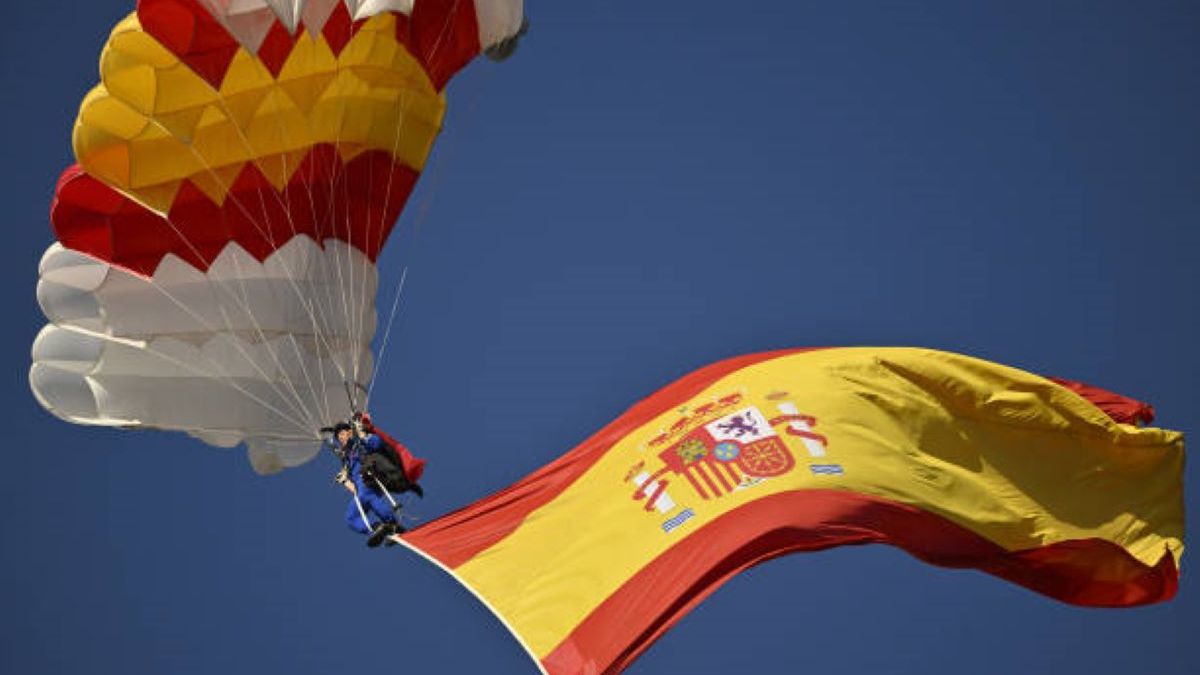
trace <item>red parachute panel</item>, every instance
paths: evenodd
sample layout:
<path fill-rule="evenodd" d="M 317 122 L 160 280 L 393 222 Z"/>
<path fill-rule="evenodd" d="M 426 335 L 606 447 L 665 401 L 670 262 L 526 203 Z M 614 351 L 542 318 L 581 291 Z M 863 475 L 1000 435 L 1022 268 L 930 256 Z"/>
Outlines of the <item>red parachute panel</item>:
<path fill-rule="evenodd" d="M 344 165 L 332 144 L 314 145 L 282 191 L 277 191 L 254 165 L 248 163 L 231 186 L 225 200 L 219 205 L 189 181 L 184 180 L 165 218 L 112 189 L 77 166 L 70 167 L 61 177 L 50 215 L 54 230 L 63 245 L 143 275 L 152 275 L 164 256 L 171 253 L 204 271 L 229 242 L 235 242 L 260 261 L 296 236 L 306 235 L 319 242 L 331 238 L 345 241 L 375 261 L 420 174 L 383 151 L 365 152 Z"/>

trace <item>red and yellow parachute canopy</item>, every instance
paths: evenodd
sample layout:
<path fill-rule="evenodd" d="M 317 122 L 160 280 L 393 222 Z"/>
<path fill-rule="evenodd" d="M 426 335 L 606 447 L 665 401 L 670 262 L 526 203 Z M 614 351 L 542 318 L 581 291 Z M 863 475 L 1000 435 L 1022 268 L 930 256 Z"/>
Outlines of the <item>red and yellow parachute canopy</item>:
<path fill-rule="evenodd" d="M 316 429 L 347 413 L 347 390 L 358 395 L 371 377 L 377 276 L 374 264 L 429 155 L 446 108 L 443 90 L 451 76 L 481 52 L 502 56 L 510 52 L 523 24 L 522 0 L 140 0 L 134 13 L 115 26 L 100 58 L 100 82 L 83 100 L 73 134 L 77 164 L 63 172 L 50 216 L 57 239 L 42 259 L 38 298 L 49 323 L 34 342 L 31 385 L 40 402 L 55 415 L 76 423 L 183 430 L 216 446 L 248 445 L 254 468 L 266 472 L 305 461 L 316 452 Z"/>

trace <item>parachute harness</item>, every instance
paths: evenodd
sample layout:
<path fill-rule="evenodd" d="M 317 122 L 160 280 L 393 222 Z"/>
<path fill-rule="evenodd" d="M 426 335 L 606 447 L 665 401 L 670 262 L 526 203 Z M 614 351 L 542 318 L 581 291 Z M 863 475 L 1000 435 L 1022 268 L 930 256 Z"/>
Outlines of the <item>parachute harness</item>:
<path fill-rule="evenodd" d="M 403 506 L 377 476 L 365 466 L 365 458 L 368 453 L 364 441 L 368 417 L 362 412 L 355 412 L 349 420 L 351 435 L 344 449 L 334 435 L 331 450 L 341 463 L 341 468 L 335 476 L 335 482 L 342 484 L 353 483 L 353 479 L 350 474 L 350 449 L 353 445 L 359 454 L 360 474 L 365 482 L 368 477 L 375 484 L 375 488 L 384 496 L 397 518 L 401 517 Z M 374 530 L 367 515 L 357 488 L 350 489 L 355 504 L 361 518 L 368 531 Z M 320 432 L 335 432 L 336 427 L 323 427 Z"/>

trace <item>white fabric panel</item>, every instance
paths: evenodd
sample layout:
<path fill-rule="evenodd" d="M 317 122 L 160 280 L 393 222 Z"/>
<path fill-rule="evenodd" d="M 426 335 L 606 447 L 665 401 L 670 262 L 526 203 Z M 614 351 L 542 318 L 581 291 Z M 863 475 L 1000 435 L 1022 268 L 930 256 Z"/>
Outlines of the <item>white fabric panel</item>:
<path fill-rule="evenodd" d="M 40 403 L 55 415 L 76 423 L 181 430 L 222 448 L 245 443 L 256 471 L 274 471 L 306 461 L 317 452 L 317 429 L 349 414 L 346 379 L 366 384 L 374 367 L 369 345 L 375 331 L 376 270 L 372 262 L 356 249 L 336 240 L 327 240 L 323 248 L 304 236 L 294 238 L 260 264 L 234 243 L 225 249 L 205 273 L 174 257 L 167 257 L 149 279 L 53 244 L 43 257 L 37 297 L 52 324 L 43 329 L 34 344 L 30 383 Z"/>
<path fill-rule="evenodd" d="M 103 330 L 103 321 L 99 305 L 93 293 L 103 282 L 107 274 L 107 266 L 98 265 L 92 258 L 64 248 L 56 242 L 45 252 L 39 266 L 40 280 L 37 287 L 37 297 L 44 314 L 53 323 L 69 324 L 88 330 L 96 331 Z"/>
<path fill-rule="evenodd" d="M 356 333 L 369 341 L 375 330 L 376 316 L 373 305 L 378 283 L 375 267 L 362 253 L 338 240 L 327 240 L 323 249 L 306 236 L 297 236 L 260 263 L 234 243 L 222 251 L 205 274 L 174 256 L 166 256 L 150 280 L 54 244 L 44 254 L 37 294 L 44 313 L 54 323 L 98 332 L 97 323 L 102 321 L 107 335 L 139 339 L 149 336 L 173 335 L 185 340 L 190 333 L 200 340 L 215 332 L 235 332 L 249 340 L 262 339 L 281 333 L 324 338 L 320 346 L 342 348 Z"/>
<path fill-rule="evenodd" d="M 294 34 L 298 25 L 301 13 L 306 3 L 306 0 L 265 0 L 268 5 L 272 8 L 275 14 L 290 33 Z"/>
<path fill-rule="evenodd" d="M 37 291 L 38 299 L 48 318 L 55 323 L 71 324 L 92 331 L 103 330 L 103 323 L 98 302 L 93 294 L 68 285 L 44 281 L 38 284 Z"/>
<path fill-rule="evenodd" d="M 357 7 L 352 7 L 351 16 L 356 20 L 367 18 L 385 12 L 392 11 L 407 15 L 411 15 L 414 0 L 358 0 Z"/>
<path fill-rule="evenodd" d="M 276 18 L 275 13 L 263 0 L 200 0 L 202 4 L 248 52 L 256 53 L 264 40 Z"/>
<path fill-rule="evenodd" d="M 104 267 L 96 265 L 94 259 L 84 254 L 69 250 L 55 242 L 45 252 L 39 264 L 39 274 L 43 280 L 66 285 L 88 292 L 95 290 L 104 280 L 106 272 Z"/>
<path fill-rule="evenodd" d="M 309 0 L 301 5 L 301 18 L 310 35 L 314 40 L 318 36 L 335 8 L 343 0 Z"/>
<path fill-rule="evenodd" d="M 312 38 L 318 36 L 338 3 L 344 4 L 353 20 L 364 19 L 383 12 L 393 11 L 411 15 L 413 0 L 200 0 L 202 6 L 214 16 L 244 48 L 251 52 L 257 52 L 274 22 L 278 20 L 293 35 L 302 20 Z"/>
<path fill-rule="evenodd" d="M 73 423 L 180 430 L 223 448 L 243 443 L 260 452 L 287 451 L 278 469 L 311 458 L 320 447 L 315 430 L 335 416 L 344 417 L 347 403 L 340 375 L 329 360 L 313 361 L 288 336 L 271 343 L 248 344 L 222 334 L 200 348 L 165 337 L 139 346 L 48 325 L 35 341 L 30 381 L 39 402 L 54 414 Z M 359 355 L 369 371 L 372 356 L 366 353 Z M 265 457 L 251 463 L 262 468 Z"/>
<path fill-rule="evenodd" d="M 100 421 L 100 414 L 96 407 L 95 395 L 85 377 L 75 372 L 59 369 L 45 363 L 35 362 L 30 372 L 30 382 L 34 395 L 42 406 L 60 418 L 73 423 L 82 424 L 106 424 L 112 426 L 121 426 L 123 422 L 116 420 L 109 422 Z"/>
<path fill-rule="evenodd" d="M 523 0 L 475 0 L 480 47 L 485 49 L 515 35 L 520 29 L 524 15 L 523 6 Z"/>
<path fill-rule="evenodd" d="M 32 351 L 33 361 L 55 369 L 82 375 L 86 375 L 101 357 L 103 342 L 95 339 L 79 339 L 79 333 L 65 330 L 53 325 L 46 325 L 35 339 Z"/>
<path fill-rule="evenodd" d="M 298 444 L 291 441 L 278 441 L 271 439 L 254 439 L 247 443 L 248 457 L 251 464 L 255 471 L 261 474 L 269 474 L 304 464 L 316 456 L 320 450 L 320 445 L 309 443 Z"/>
<path fill-rule="evenodd" d="M 411 16 L 415 0 L 200 0 L 201 4 L 250 52 L 257 52 L 276 19 L 294 34 L 301 20 L 314 38 L 318 35 L 338 2 L 343 2 L 354 20 L 361 20 L 385 12 L 396 12 Z M 481 47 L 485 49 L 516 34 L 520 28 L 524 16 L 523 0 L 474 0 Z"/>

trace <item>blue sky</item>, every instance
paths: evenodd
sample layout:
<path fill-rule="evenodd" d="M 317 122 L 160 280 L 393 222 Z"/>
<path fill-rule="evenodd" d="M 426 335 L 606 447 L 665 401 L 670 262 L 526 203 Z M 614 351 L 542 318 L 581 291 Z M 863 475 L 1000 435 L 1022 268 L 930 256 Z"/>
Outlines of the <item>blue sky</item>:
<path fill-rule="evenodd" d="M 1200 378 L 1197 253 L 1200 249 L 1200 7 L 1191 2 L 773 2 L 531 2 L 532 31 L 509 63 L 476 63 L 450 85 L 450 115 L 425 176 L 381 262 L 387 294 L 407 264 L 407 287 L 373 400 L 374 415 L 431 461 L 418 514 L 428 519 L 497 490 L 563 453 L 652 390 L 705 363 L 745 352 L 804 345 L 917 345 L 959 351 L 1044 373 L 1087 381 L 1156 404 L 1161 425 L 1190 432 L 1200 424 L 1193 389 Z M 94 82 L 102 39 L 133 2 L 13 3 L 0 33 L 5 122 L 3 195 L 9 235 L 2 291 L 9 321 L 1 341 L 9 368 L 2 395 L 11 422 L 8 472 L 0 487 L 0 671 L 12 673 L 145 673 L 534 672 L 500 624 L 444 574 L 401 550 L 367 551 L 341 522 L 345 494 L 328 481 L 335 468 L 328 458 L 274 478 L 256 477 L 242 456 L 171 434 L 71 427 L 41 410 L 27 390 L 28 347 L 43 321 L 34 296 L 39 256 L 52 239 L 46 216 L 56 176 L 71 160 L 69 134 L 79 100 Z M 1166 605 L 1117 611 L 1071 608 L 980 573 L 933 568 L 885 546 L 789 556 L 752 570 L 724 586 L 643 656 L 628 673 L 1192 673 L 1200 608 L 1185 556 L 1181 594 Z"/>

